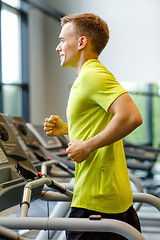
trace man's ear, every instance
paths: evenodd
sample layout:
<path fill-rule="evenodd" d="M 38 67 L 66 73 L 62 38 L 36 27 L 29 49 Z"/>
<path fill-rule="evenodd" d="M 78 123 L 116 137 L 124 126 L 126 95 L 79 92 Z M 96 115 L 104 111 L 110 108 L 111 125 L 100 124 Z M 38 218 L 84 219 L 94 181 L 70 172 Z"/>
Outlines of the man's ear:
<path fill-rule="evenodd" d="M 87 46 L 88 40 L 86 36 L 82 36 L 79 38 L 78 47 L 80 49 L 81 49 L 85 48 L 86 44 Z"/>

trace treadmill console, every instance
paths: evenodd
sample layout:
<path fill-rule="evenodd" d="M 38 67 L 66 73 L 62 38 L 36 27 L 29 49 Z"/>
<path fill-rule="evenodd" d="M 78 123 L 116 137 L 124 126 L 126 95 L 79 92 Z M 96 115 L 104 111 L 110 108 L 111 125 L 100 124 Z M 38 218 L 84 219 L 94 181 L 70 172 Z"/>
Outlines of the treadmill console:
<path fill-rule="evenodd" d="M 27 148 L 26 150 L 32 162 L 37 165 L 37 169 L 38 167 L 38 163 L 41 162 L 46 161 L 47 159 L 47 158 L 39 143 L 28 127 L 26 123 L 22 117 L 20 116 L 13 116 L 12 123 L 14 126 L 12 127 L 16 128 L 18 139 L 19 141 L 20 137 L 22 140 L 25 144 Z"/>
<path fill-rule="evenodd" d="M 20 203 L 22 199 L 24 185 L 29 181 L 37 178 L 38 173 L 32 163 L 14 134 L 11 129 L 9 125 L 5 119 L 3 114 L 0 114 L 0 211 Z"/>
<path fill-rule="evenodd" d="M 33 124 L 27 123 L 28 128 L 29 128 L 36 138 L 45 149 L 53 149 L 60 148 L 62 147 L 62 143 L 59 139 L 58 137 L 53 137 L 47 136 L 43 128 L 43 125 L 33 125 L 35 126 L 31 125 Z"/>

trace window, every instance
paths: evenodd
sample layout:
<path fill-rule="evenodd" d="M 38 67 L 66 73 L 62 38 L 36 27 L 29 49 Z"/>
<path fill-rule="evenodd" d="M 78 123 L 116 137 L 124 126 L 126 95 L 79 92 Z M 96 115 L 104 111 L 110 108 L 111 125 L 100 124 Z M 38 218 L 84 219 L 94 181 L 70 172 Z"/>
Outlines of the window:
<path fill-rule="evenodd" d="M 160 85 L 156 83 L 149 83 L 151 84 L 141 83 L 141 84 L 137 82 L 138 83 L 128 83 L 128 87 L 127 85 L 126 87 L 127 83 L 124 83 L 126 89 L 127 89 L 140 111 L 143 119 L 143 124 L 125 138 L 125 140 L 131 142 L 135 144 L 143 144 L 152 145 L 157 148 L 159 148 L 160 146 L 160 133 L 159 135 L 160 129 L 159 125 L 160 113 L 159 109 L 160 99 Z"/>
<path fill-rule="evenodd" d="M 27 17 L 20 9 L 20 0 L 2 0 L 1 3 L 1 52 L 1 76 L 0 85 L 1 83 L 0 92 L 1 101 L 0 108 L 0 112 L 7 114 L 15 115 L 19 115 L 23 116 L 26 121 L 29 121 L 29 109 L 28 98 L 29 100 L 28 91 L 28 80 L 27 76 L 28 66 L 28 59 L 27 55 L 23 56 L 22 51 L 24 47 L 26 48 L 28 45 L 27 41 L 25 37 L 27 21 Z M 24 45 L 25 40 L 25 47 Z"/>
<path fill-rule="evenodd" d="M 3 2 L 10 5 L 14 7 L 20 7 L 20 0 L 2 0 L 2 2 Z"/>

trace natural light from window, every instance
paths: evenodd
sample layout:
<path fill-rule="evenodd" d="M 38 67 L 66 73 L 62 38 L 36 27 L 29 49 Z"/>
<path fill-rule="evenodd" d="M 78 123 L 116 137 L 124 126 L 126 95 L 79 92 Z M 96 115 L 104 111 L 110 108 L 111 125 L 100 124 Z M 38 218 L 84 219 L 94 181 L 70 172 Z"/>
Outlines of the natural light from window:
<path fill-rule="evenodd" d="M 19 7 L 20 5 L 20 0 L 2 0 L 2 2 L 3 2 L 10 5 L 14 7 Z"/>
<path fill-rule="evenodd" d="M 20 62 L 21 64 L 20 57 L 20 35 L 19 26 L 20 26 L 19 22 L 20 20 L 18 15 L 13 11 L 7 11 L 7 8 L 4 7 L 1 12 L 1 34 L 2 38 L 1 42 L 2 46 L 2 82 L 5 83 L 16 83 L 21 82 L 21 73 L 20 68 L 21 70 Z"/>

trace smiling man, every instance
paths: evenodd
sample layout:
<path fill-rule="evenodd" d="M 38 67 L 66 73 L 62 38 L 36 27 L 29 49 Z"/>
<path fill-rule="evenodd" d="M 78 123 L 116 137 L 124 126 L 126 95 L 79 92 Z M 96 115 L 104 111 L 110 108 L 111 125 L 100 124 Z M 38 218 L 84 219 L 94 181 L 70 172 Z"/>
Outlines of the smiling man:
<path fill-rule="evenodd" d="M 78 75 L 71 89 L 67 109 L 67 115 L 68 123 L 64 123 L 59 116 L 52 115 L 45 119 L 44 128 L 48 136 L 58 136 L 64 134 L 69 134 L 70 142 L 67 149 L 68 156 L 75 162 L 75 178 L 74 195 L 72 200 L 70 217 L 74 217 L 87 218 L 91 215 L 100 215 L 104 218 L 108 218 L 117 219 L 129 223 L 140 231 L 140 227 L 139 220 L 133 206 L 133 200 L 132 191 L 127 169 L 122 139 L 136 128 L 142 123 L 141 115 L 132 99 L 127 92 L 116 80 L 113 75 L 98 59 L 99 55 L 105 47 L 109 39 L 109 32 L 107 24 L 100 18 L 93 14 L 84 13 L 64 16 L 61 20 L 62 29 L 59 37 L 60 42 L 56 49 L 60 56 L 61 67 L 72 67 Z M 112 233 L 107 233 L 67 232 L 67 239 L 70 240 L 101 240 L 105 239 L 124 240 L 125 238 L 119 235 Z"/>
<path fill-rule="evenodd" d="M 84 62 L 84 57 L 86 62 L 89 59 L 96 59 L 98 58 L 98 54 L 97 53 L 92 51 L 92 48 L 91 43 L 86 36 L 79 36 L 79 34 L 75 34 L 75 30 L 73 25 L 72 23 L 68 23 L 63 26 L 63 27 L 59 37 L 60 41 L 60 44 L 57 46 L 56 51 L 60 53 L 60 59 L 62 68 L 63 67 L 73 67 L 76 72 L 78 73 L 80 70 Z M 83 56 L 81 56 L 82 51 L 80 50 L 83 49 L 85 47 L 87 51 L 84 52 Z M 78 42 L 78 46 L 77 44 Z"/>

